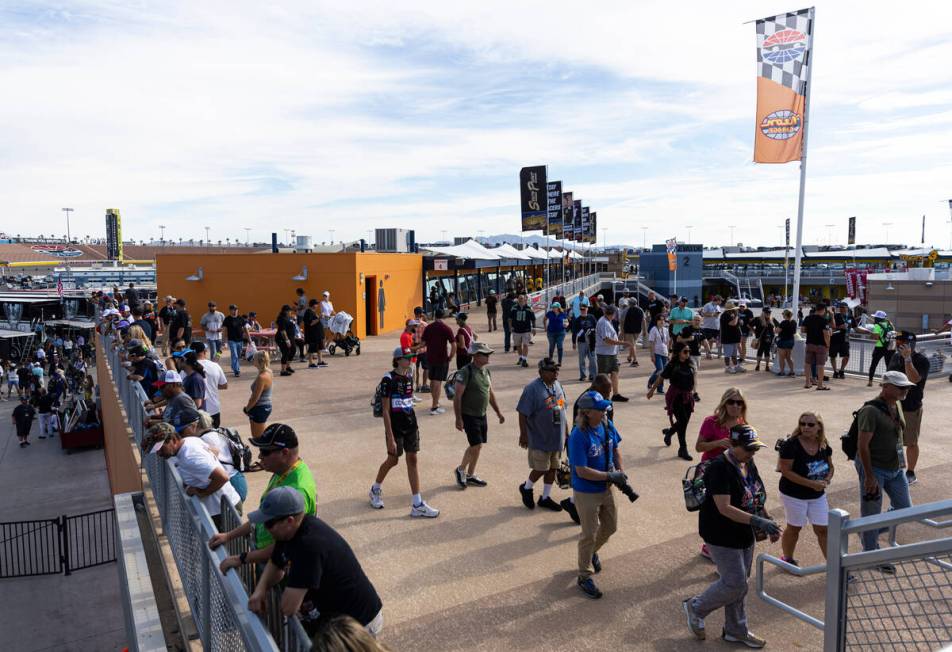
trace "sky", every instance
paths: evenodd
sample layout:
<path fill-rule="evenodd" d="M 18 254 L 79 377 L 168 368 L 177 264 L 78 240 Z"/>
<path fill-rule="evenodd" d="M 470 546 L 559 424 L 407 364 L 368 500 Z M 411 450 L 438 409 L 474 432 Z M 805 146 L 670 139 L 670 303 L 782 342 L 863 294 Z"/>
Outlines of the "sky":
<path fill-rule="evenodd" d="M 120 208 L 125 239 L 169 239 L 212 239 L 269 241 L 271 232 L 311 235 L 315 242 L 366 237 L 370 228 L 415 228 L 418 241 L 519 232 L 518 172 L 522 166 L 541 165 L 599 214 L 598 244 L 649 244 L 671 238 L 709 245 L 780 245 L 785 218 L 796 219 L 800 164 L 762 165 L 752 163 L 756 74 L 753 19 L 802 8 L 772 1 L 583 3 L 483 0 L 478 3 L 402 2 L 153 2 L 146 0 L 59 2 L 5 0 L 0 7 L 0 232 L 28 235 L 66 233 L 63 207 L 72 207 L 71 234 L 105 237 L 105 208 Z M 858 243 L 919 243 L 922 215 L 926 216 L 926 244 L 952 249 L 952 64 L 952 2 L 887 3 L 819 0 L 817 6 L 803 242 L 845 244 L 848 218 L 856 215 Z"/>

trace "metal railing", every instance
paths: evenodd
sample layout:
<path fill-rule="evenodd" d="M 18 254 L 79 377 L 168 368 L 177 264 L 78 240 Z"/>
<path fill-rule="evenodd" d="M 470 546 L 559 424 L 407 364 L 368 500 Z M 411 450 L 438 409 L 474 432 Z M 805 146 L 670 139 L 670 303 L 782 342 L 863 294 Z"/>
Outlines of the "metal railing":
<path fill-rule="evenodd" d="M 267 616 L 263 619 L 247 609 L 252 567 L 243 568 L 241 573 L 230 571 L 224 575 L 219 571 L 219 564 L 230 551 L 223 548 L 211 550 L 206 543 L 218 531 L 204 505 L 195 497 L 188 496 L 184 491 L 180 476 L 172 463 L 155 455 L 142 455 L 142 461 L 160 517 L 163 532 L 171 548 L 178 571 L 204 650 L 294 651 L 311 649 L 309 640 L 296 617 L 283 618 L 278 607 L 280 592 L 272 589 Z M 109 338 L 103 338 L 103 349 L 137 444 L 141 444 L 146 432 L 145 423 L 148 416 L 143 404 L 147 397 L 139 382 L 129 381 Z M 222 513 L 223 524 L 230 528 L 240 524 L 241 518 L 229 503 Z"/>
<path fill-rule="evenodd" d="M 599 274 L 591 274 L 548 287 L 540 291 L 528 293 L 529 305 L 535 308 L 547 309 L 553 297 L 561 295 L 569 299 L 580 291 L 584 291 L 587 295 L 589 291 L 601 286 L 601 282 Z"/>
<path fill-rule="evenodd" d="M 756 561 L 756 587 L 758 598 L 824 632 L 824 650 L 831 652 L 850 649 L 874 650 L 939 649 L 952 643 L 952 620 L 950 606 L 952 602 L 952 537 L 934 538 L 901 544 L 897 542 L 897 529 L 901 526 L 924 525 L 935 530 L 952 526 L 952 520 L 937 520 L 952 513 L 952 499 L 852 520 L 844 510 L 830 510 L 826 564 L 800 568 L 768 554 L 760 554 Z M 825 611 L 823 619 L 812 616 L 766 593 L 764 564 L 770 564 L 798 577 L 804 577 L 826 573 Z M 849 553 L 848 542 L 850 534 L 860 535 L 871 530 L 889 533 L 890 546 L 882 549 Z M 885 565 L 895 568 L 895 573 L 884 573 L 879 570 Z"/>
<path fill-rule="evenodd" d="M 918 336 L 916 346 L 916 350 L 927 357 L 930 361 L 930 375 L 945 373 L 946 366 L 952 363 L 952 342 L 947 335 L 933 335 L 929 334 Z M 873 338 L 850 337 L 850 355 L 845 371 L 860 375 L 867 375 L 872 361 L 876 342 Z M 878 363 L 874 379 L 879 377 L 886 369 L 886 361 L 884 359 Z"/>
<path fill-rule="evenodd" d="M 167 647 L 154 591 L 147 557 L 137 513 L 145 508 L 142 502 L 143 496 L 141 492 L 114 495 L 116 530 L 116 546 L 120 552 L 118 559 L 120 583 L 123 599 L 125 630 L 127 634 L 127 649 L 131 652 L 166 652 Z"/>
<path fill-rule="evenodd" d="M 117 560 L 114 507 L 103 510 L 72 516 L 62 515 L 56 518 L 0 523 L 0 578 L 25 577 L 31 576 L 64 573 L 69 576 L 73 571 L 113 562 Z"/>

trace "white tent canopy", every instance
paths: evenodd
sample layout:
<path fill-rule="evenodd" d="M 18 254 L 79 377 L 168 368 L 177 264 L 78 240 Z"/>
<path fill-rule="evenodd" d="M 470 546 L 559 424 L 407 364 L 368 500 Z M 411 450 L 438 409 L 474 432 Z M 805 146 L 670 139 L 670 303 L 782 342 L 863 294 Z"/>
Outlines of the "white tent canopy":
<path fill-rule="evenodd" d="M 515 248 L 508 243 L 505 243 L 489 251 L 499 254 L 503 258 L 522 260 L 529 260 L 532 258 L 524 252 Z"/>
<path fill-rule="evenodd" d="M 459 245 L 442 247 L 433 246 L 425 247 L 426 250 L 442 255 L 450 256 L 467 259 L 484 260 L 498 260 L 504 257 L 492 250 L 486 248 L 474 240 L 469 240 Z"/>

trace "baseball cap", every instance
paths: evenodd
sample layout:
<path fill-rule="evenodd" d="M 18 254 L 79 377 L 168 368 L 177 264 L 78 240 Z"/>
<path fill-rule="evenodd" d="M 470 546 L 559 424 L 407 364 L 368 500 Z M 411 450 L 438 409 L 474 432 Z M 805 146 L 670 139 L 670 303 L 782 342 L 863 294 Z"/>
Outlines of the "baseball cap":
<path fill-rule="evenodd" d="M 321 294 L 324 296 L 330 296 L 330 292 L 326 290 Z"/>
<path fill-rule="evenodd" d="M 612 404 L 611 401 L 605 399 L 598 391 L 591 390 L 584 393 L 578 400 L 577 405 L 579 409 L 593 409 L 601 411 L 606 411 L 611 408 Z"/>
<path fill-rule="evenodd" d="M 404 351 L 402 347 L 396 347 L 393 352 L 393 359 L 406 358 L 412 358 L 416 355 L 411 352 Z"/>
<path fill-rule="evenodd" d="M 250 443 L 256 447 L 268 449 L 291 448 L 298 448 L 298 439 L 294 430 L 290 426 L 280 423 L 273 423 L 264 430 L 259 437 L 249 439 Z"/>
<path fill-rule="evenodd" d="M 204 342 L 198 341 L 192 341 L 189 346 L 191 350 L 196 353 L 201 353 L 206 350 L 206 346 Z M 183 352 L 187 354 L 187 350 Z"/>
<path fill-rule="evenodd" d="M 904 330 L 896 332 L 895 339 L 910 342 L 915 342 L 917 338 L 916 334 L 912 332 Z"/>
<path fill-rule="evenodd" d="M 126 344 L 126 349 L 130 351 L 134 350 L 141 349 L 143 345 L 141 340 L 137 339 L 138 338 L 134 338 L 129 340 Z"/>
<path fill-rule="evenodd" d="M 883 374 L 880 385 L 892 385 L 898 387 L 912 387 L 916 384 L 911 382 L 904 372 L 897 371 L 888 371 Z"/>
<path fill-rule="evenodd" d="M 164 444 L 165 442 L 165 438 L 158 440 L 152 447 L 149 452 L 152 454 L 157 454 Z"/>
<path fill-rule="evenodd" d="M 167 370 L 162 378 L 154 383 L 152 386 L 161 387 L 167 384 L 180 384 L 183 382 L 179 373 L 174 370 Z"/>
<path fill-rule="evenodd" d="M 172 422 L 173 426 L 177 432 L 181 432 L 193 423 L 199 421 L 200 417 L 199 413 L 197 410 L 190 408 L 185 408 L 174 415 Z"/>
<path fill-rule="evenodd" d="M 685 296 L 681 296 L 678 298 L 678 302 L 685 302 L 685 304 L 688 300 L 689 299 Z"/>
<path fill-rule="evenodd" d="M 560 364 L 550 358 L 544 358 L 538 361 L 538 367 L 540 371 L 545 370 L 560 370 Z"/>
<path fill-rule="evenodd" d="M 278 518 L 299 514 L 305 512 L 305 502 L 301 493 L 292 486 L 281 486 L 268 491 L 262 499 L 259 505 L 259 509 L 253 511 L 248 514 L 248 519 L 251 523 L 260 524 Z"/>
<path fill-rule="evenodd" d="M 477 342 L 472 346 L 471 351 L 473 355 L 478 354 L 482 354 L 489 355 L 495 351 L 486 344 L 487 343 L 481 342 Z"/>
<path fill-rule="evenodd" d="M 557 309 L 561 310 L 562 307 L 560 303 L 556 301 L 555 301 L 551 303 L 550 308 L 551 309 Z"/>
<path fill-rule="evenodd" d="M 749 451 L 754 451 L 768 446 L 760 440 L 757 432 L 752 426 L 745 424 L 739 424 L 731 428 L 730 435 L 731 444 L 735 446 L 741 446 Z"/>
<path fill-rule="evenodd" d="M 415 319 L 409 319 L 407 325 L 412 326 L 418 326 L 420 323 L 420 321 Z"/>
<path fill-rule="evenodd" d="M 877 310 L 873 315 L 874 318 L 882 319 L 887 318 L 887 314 L 886 312 L 881 310 Z"/>

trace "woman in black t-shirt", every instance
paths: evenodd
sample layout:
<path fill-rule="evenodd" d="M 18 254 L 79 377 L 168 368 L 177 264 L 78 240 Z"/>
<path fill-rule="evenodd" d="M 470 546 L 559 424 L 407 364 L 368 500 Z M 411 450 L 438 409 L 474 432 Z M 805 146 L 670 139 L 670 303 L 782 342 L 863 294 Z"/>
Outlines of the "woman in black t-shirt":
<path fill-rule="evenodd" d="M 291 317 L 292 310 L 290 305 L 284 304 L 275 320 L 275 326 L 276 330 L 275 337 L 276 343 L 281 353 L 281 376 L 290 376 L 294 371 L 289 364 L 293 360 L 295 347 L 295 339 L 297 331 L 295 319 Z"/>
<path fill-rule="evenodd" d="M 777 375 L 782 376 L 795 376 L 795 370 L 792 358 L 792 350 L 794 346 L 795 336 L 798 329 L 797 322 L 793 320 L 793 314 L 789 309 L 785 309 L 782 314 L 784 319 L 779 323 L 775 329 L 777 341 L 777 348 L 779 364 L 779 371 Z M 785 371 L 789 367 L 789 372 Z"/>
<path fill-rule="evenodd" d="M 765 362 L 765 371 L 770 372 L 770 354 L 771 348 L 775 335 L 775 328 L 780 325 L 771 317 L 771 309 L 768 307 L 763 309 L 761 315 L 752 322 L 752 328 L 757 342 L 756 361 L 755 371 L 759 371 L 762 357 Z"/>
<path fill-rule="evenodd" d="M 766 491 L 753 460 L 756 451 L 766 446 L 759 438 L 755 429 L 747 424 L 733 426 L 730 432 L 730 448 L 710 462 L 704 474 L 707 496 L 699 512 L 699 531 L 718 570 L 719 578 L 700 595 L 685 600 L 682 605 L 691 629 L 697 639 L 704 639 L 703 619 L 714 611 L 723 607 L 725 612 L 723 638 L 729 642 L 742 642 L 751 647 L 763 647 L 765 642 L 747 629 L 746 606 L 747 583 L 752 565 L 756 531 L 765 533 L 774 542 L 780 537 L 781 529 L 765 512 Z"/>
<path fill-rule="evenodd" d="M 687 451 L 686 442 L 686 431 L 695 403 L 694 397 L 696 372 L 690 356 L 691 351 L 688 345 L 682 342 L 676 342 L 673 349 L 674 355 L 654 381 L 647 392 L 648 400 L 652 397 L 656 389 L 665 379 L 669 380 L 669 388 L 665 394 L 666 412 L 674 420 L 671 427 L 662 430 L 665 446 L 670 446 L 672 437 L 676 434 L 679 442 L 678 457 L 689 461 L 693 459 Z"/>
<path fill-rule="evenodd" d="M 800 415 L 797 427 L 780 448 L 779 468 L 782 475 L 779 485 L 781 500 L 784 506 L 787 526 L 782 537 L 783 560 L 794 565 L 799 565 L 794 556 L 800 530 L 810 521 L 825 558 L 829 507 L 825 491 L 833 475 L 832 450 L 827 441 L 823 422 L 819 415 L 808 411 Z"/>

